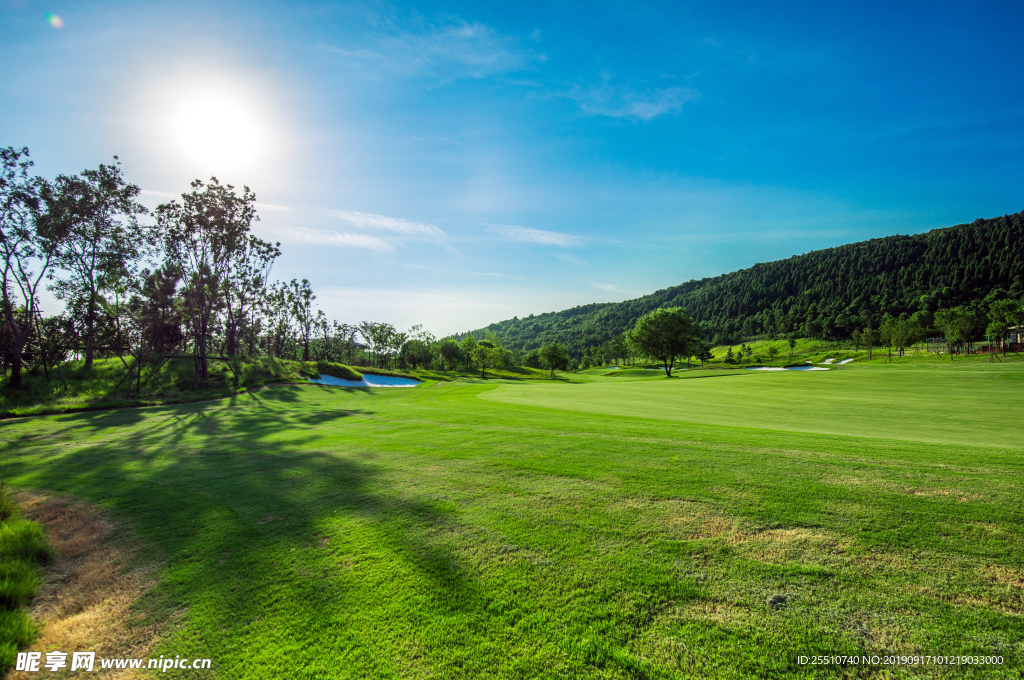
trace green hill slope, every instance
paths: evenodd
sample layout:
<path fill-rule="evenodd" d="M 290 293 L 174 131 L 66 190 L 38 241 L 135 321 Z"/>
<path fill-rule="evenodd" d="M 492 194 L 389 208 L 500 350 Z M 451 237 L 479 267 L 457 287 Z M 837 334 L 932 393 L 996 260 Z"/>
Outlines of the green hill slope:
<path fill-rule="evenodd" d="M 694 280 L 630 301 L 584 305 L 562 311 L 492 323 L 487 329 L 498 333 L 507 347 L 527 350 L 552 342 L 564 343 L 573 353 L 608 341 L 629 328 L 644 313 L 662 306 L 682 306 L 703 327 L 706 338 L 719 344 L 754 335 L 792 333 L 809 337 L 842 338 L 868 323 L 876 326 L 883 315 L 966 305 L 985 307 L 986 300 L 1024 294 L 1024 212 L 909 236 L 892 236 L 816 251 L 714 277 Z"/>

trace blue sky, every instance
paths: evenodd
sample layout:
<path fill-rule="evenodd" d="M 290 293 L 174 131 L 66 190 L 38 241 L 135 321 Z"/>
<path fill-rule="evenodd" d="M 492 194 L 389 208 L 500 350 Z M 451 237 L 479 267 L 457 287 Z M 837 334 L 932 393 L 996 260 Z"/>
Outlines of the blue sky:
<path fill-rule="evenodd" d="M 893 233 L 910 233 L 1023 210 L 1024 66 L 1019 45 L 1024 13 L 1019 4 L 765 3 L 386 3 L 62 2 L 47 5 L 27 0 L 0 3 L 0 145 L 29 146 L 41 175 L 75 172 L 118 156 L 151 207 L 187 189 L 189 180 L 211 176 L 254 189 L 260 202 L 259 234 L 283 243 L 276 278 L 310 278 L 322 309 L 339 321 L 382 320 L 404 327 L 417 322 L 439 334 L 590 302 L 626 299 L 689 280 L 821 248 Z"/>

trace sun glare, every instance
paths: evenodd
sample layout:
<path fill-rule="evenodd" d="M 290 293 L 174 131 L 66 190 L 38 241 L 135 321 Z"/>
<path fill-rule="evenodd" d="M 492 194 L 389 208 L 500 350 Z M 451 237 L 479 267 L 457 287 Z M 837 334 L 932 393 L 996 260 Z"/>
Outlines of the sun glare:
<path fill-rule="evenodd" d="M 193 161 L 207 166 L 206 170 L 215 171 L 248 165 L 257 159 L 263 147 L 263 137 L 255 116 L 243 105 L 226 97 L 214 95 L 207 95 L 188 101 L 173 117 L 174 134 L 180 149 Z"/>

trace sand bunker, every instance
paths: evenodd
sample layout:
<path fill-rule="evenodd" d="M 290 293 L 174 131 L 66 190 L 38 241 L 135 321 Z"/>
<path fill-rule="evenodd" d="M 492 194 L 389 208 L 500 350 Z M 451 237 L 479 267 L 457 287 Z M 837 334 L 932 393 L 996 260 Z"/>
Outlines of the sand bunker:
<path fill-rule="evenodd" d="M 321 375 L 320 379 L 310 379 L 308 382 L 334 386 L 357 387 L 414 387 L 422 383 L 421 381 L 400 377 L 364 374 L 362 381 L 354 381 L 342 379 L 327 375 Z"/>
<path fill-rule="evenodd" d="M 846 364 L 851 362 L 855 359 L 849 358 L 836 362 L 838 364 L 836 365 Z"/>
<path fill-rule="evenodd" d="M 747 367 L 747 370 L 764 371 L 784 371 L 788 370 L 797 371 L 825 371 L 830 370 L 829 368 L 810 366 L 798 366 L 796 367 Z"/>
<path fill-rule="evenodd" d="M 833 358 L 825 358 L 821 363 L 825 365 L 827 365 L 831 364 L 836 360 Z"/>

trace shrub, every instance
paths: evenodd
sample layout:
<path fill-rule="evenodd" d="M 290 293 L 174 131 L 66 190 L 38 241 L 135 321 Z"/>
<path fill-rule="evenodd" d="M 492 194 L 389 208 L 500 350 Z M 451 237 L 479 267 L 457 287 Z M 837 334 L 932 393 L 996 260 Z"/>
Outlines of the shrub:
<path fill-rule="evenodd" d="M 362 380 L 362 375 L 354 369 L 346 365 L 324 361 L 320 361 L 315 365 L 320 374 L 326 375 L 341 379 L 356 381 Z"/>

